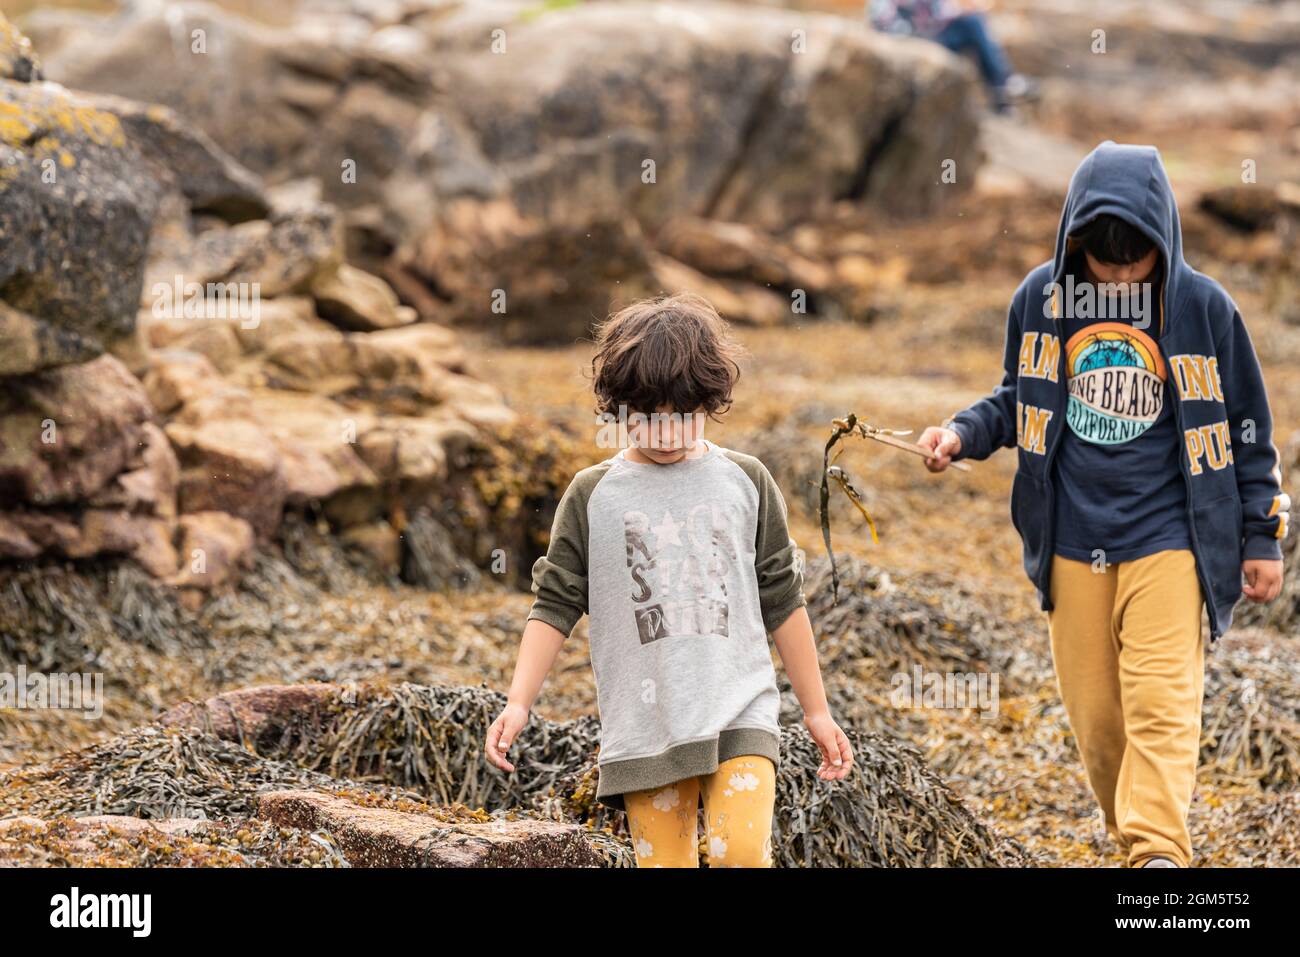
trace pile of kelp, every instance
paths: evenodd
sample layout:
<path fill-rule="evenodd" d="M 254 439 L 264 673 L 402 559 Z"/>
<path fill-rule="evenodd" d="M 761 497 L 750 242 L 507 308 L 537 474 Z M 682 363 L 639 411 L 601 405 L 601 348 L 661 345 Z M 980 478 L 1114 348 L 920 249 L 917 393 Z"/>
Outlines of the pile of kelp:
<path fill-rule="evenodd" d="M 120 815 L 152 820 L 179 818 L 214 820 L 251 816 L 260 792 L 288 789 L 364 789 L 372 785 L 334 777 L 261 754 L 195 728 L 166 728 L 148 725 L 43 763 L 0 774 L 0 815 L 29 815 L 45 819 L 99 815 Z M 420 795 L 397 788 L 379 786 L 386 797 L 420 800 Z"/>
<path fill-rule="evenodd" d="M 1002 690 L 1012 692 L 1034 683 L 1049 666 L 1031 623 L 1010 624 L 989 607 L 986 599 L 951 580 L 930 576 L 915 576 L 903 582 L 894 580 L 889 573 L 850 555 L 840 558 L 841 589 L 837 600 L 831 593 L 829 561 L 820 558 L 807 562 L 805 584 L 809 614 L 815 624 L 823 670 L 838 673 L 866 662 L 886 675 L 910 671 L 918 666 L 927 673 L 999 674 Z"/>
<path fill-rule="evenodd" d="M 557 723 L 535 717 L 511 751 L 518 772 L 508 775 L 486 765 L 481 752 L 486 730 L 505 702 L 502 695 L 481 688 L 404 685 L 353 687 L 328 709 L 327 717 L 287 721 L 275 742 L 260 755 L 200 728 L 145 727 L 40 765 L 0 775 L 0 816 L 27 815 L 50 818 L 109 813 L 152 819 L 181 816 L 247 825 L 258 793 L 289 788 L 338 790 L 427 805 L 476 807 L 494 815 L 535 816 L 586 824 L 589 839 L 608 866 L 629 866 L 633 861 L 623 817 L 593 800 L 598 726 L 589 718 Z M 1016 843 L 1000 837 L 930 770 L 916 750 L 878 735 L 849 731 L 860 763 L 845 782 L 823 782 L 815 776 L 820 754 L 802 728 L 783 731 L 774 854 L 784 866 L 1007 866 L 1027 862 Z"/>
<path fill-rule="evenodd" d="M 124 732 L 144 723 L 176 701 L 250 684 L 358 680 L 388 676 L 424 681 L 463 681 L 509 667 L 508 630 L 516 640 L 519 615 L 509 612 L 506 589 L 485 580 L 471 593 L 426 590 L 385 575 L 306 516 L 286 516 L 279 545 L 258 552 L 236 588 L 212 597 L 198 612 L 182 606 L 174 591 L 129 562 L 44 563 L 36 566 L 0 566 L 0 671 L 102 676 L 104 715 L 92 723 L 60 710 L 0 710 L 0 765 L 56 754 L 113 731 Z M 427 571 L 437 560 L 423 549 L 432 541 L 416 516 L 410 557 Z"/>
<path fill-rule="evenodd" d="M 989 705 L 1037 686 L 1050 671 L 1050 662 L 1043 659 L 1044 644 L 1026 623 L 1008 623 L 976 595 L 951 581 L 921 575 L 900 583 L 884 571 L 848 554 L 839 558 L 841 584 L 837 600 L 832 594 L 830 565 L 823 557 L 808 562 L 805 572 L 805 592 L 818 643 L 826 690 L 834 712 L 863 728 L 919 742 L 927 736 L 934 712 L 900 703 L 899 694 L 907 696 L 934 681 L 985 692 L 966 696 L 967 708 L 949 709 L 948 714 Z M 784 720 L 798 721 L 797 703 L 787 694 Z"/>
<path fill-rule="evenodd" d="M 535 718 L 517 740 L 510 756 L 518 771 L 508 776 L 488 767 L 481 754 L 488 728 L 505 704 L 504 695 L 484 689 L 403 685 L 363 694 L 324 734 L 298 737 L 286 751 L 296 762 L 334 775 L 383 780 L 392 785 L 414 790 L 439 803 L 458 802 L 490 809 L 536 807 L 557 818 L 583 821 L 598 833 L 623 836 L 623 817 L 594 801 L 594 761 L 600 728 L 590 716 L 562 723 Z M 1024 861 L 1020 848 L 1000 838 L 943 784 L 914 749 L 879 735 L 849 731 L 860 759 L 857 771 L 843 783 L 823 783 L 814 773 L 821 757 L 802 727 L 783 731 L 774 855 L 786 866 L 984 866 Z"/>
<path fill-rule="evenodd" d="M 1202 719 L 1201 773 L 1224 783 L 1254 783 L 1267 790 L 1300 788 L 1300 659 L 1268 633 L 1243 631 L 1241 635 L 1231 634 L 1208 656 Z"/>
<path fill-rule="evenodd" d="M 1110 850 L 1103 833 L 1091 824 L 1097 809 L 1082 773 L 1077 748 L 1055 686 L 1045 620 L 1010 621 L 997 615 L 986 599 L 958 581 L 919 575 L 898 583 L 889 574 L 851 556 L 841 556 L 839 599 L 833 602 L 826 560 L 809 561 L 805 583 L 832 709 L 863 727 L 914 744 L 940 778 L 1037 856 L 1062 862 L 1089 863 Z M 1193 822 L 1213 811 L 1216 824 L 1197 840 L 1208 860 L 1245 864 L 1252 859 L 1233 849 L 1244 833 L 1233 821 L 1248 819 L 1271 828 L 1277 849 L 1294 844 L 1271 809 L 1300 790 L 1300 660 L 1288 652 L 1289 638 L 1271 628 L 1238 627 L 1207 655 L 1199 780 L 1207 807 L 1194 806 Z M 894 698 L 897 681 L 919 675 L 997 677 L 998 693 L 994 709 L 987 714 L 970 707 L 915 707 Z M 787 689 L 785 722 L 798 721 L 798 707 Z M 1271 846 L 1252 832 L 1249 841 Z M 1288 861 L 1273 849 L 1270 860 Z"/>
<path fill-rule="evenodd" d="M 56 565 L 0 573 L 0 668 L 102 672 L 107 680 L 104 721 L 82 722 L 56 711 L 0 711 L 0 764 L 16 764 L 0 782 L 0 818 L 29 813 L 46 820 L 113 812 L 147 818 L 197 815 L 244 832 L 261 825 L 248 817 L 258 792 L 287 788 L 335 789 L 583 823 L 602 858 L 614 867 L 632 862 L 620 815 L 595 802 L 597 725 L 581 633 L 566 646 L 543 705 L 569 721 L 535 719 L 515 747 L 519 772 L 506 776 L 487 767 L 480 752 L 502 698 L 474 683 L 506 686 L 526 600 L 486 580 L 470 593 L 436 593 L 381 577 L 320 527 L 307 520 L 288 524 L 281 547 L 261 552 L 237 589 L 193 612 L 132 565 Z M 813 747 L 801 729 L 786 731 L 775 853 L 782 865 L 987 865 L 1019 860 L 1091 863 L 1107 849 L 1088 823 L 1095 810 L 1055 688 L 1044 621 L 1006 616 L 970 583 L 926 574 L 902 579 L 845 555 L 838 603 L 831 600 L 825 559 L 809 562 L 806 585 L 829 695 L 860 756 L 851 779 L 832 786 L 815 779 Z M 1286 834 L 1244 836 L 1235 821 L 1282 829 L 1286 802 L 1300 787 L 1300 664 L 1274 628 L 1238 628 L 1208 656 L 1201 782 L 1220 804 L 1193 807 L 1193 824 L 1213 814 L 1213 833 L 1198 838 L 1208 860 L 1248 864 L 1247 843 L 1279 862 Z M 285 726 L 274 747 L 252 751 L 199 729 L 164 730 L 146 723 L 175 702 L 250 684 L 334 682 L 356 688 L 323 720 Z M 991 712 L 901 706 L 892 696 L 898 676 L 918 673 L 998 678 L 1000 696 Z M 244 859 L 327 865 L 333 858 L 318 843 L 290 834 L 281 850 L 267 831 Z M 797 728 L 801 714 L 783 677 L 783 724 Z"/>
<path fill-rule="evenodd" d="M 890 699 L 897 677 L 921 674 L 997 675 L 999 698 L 1032 697 L 1054 684 L 1045 620 L 1011 625 L 995 617 L 977 596 L 954 583 L 916 577 L 900 588 L 885 572 L 851 557 L 841 560 L 842 587 L 838 603 L 831 599 L 826 561 L 810 562 L 806 579 L 810 613 L 816 623 L 821 657 L 829 688 L 847 713 L 874 727 L 908 733 L 907 713 L 900 715 Z M 1279 652 L 1277 637 L 1257 629 L 1237 628 L 1207 655 L 1201 762 L 1203 774 L 1226 783 L 1256 782 L 1265 788 L 1300 787 L 1300 659 Z M 1067 751 L 1061 758 L 1075 760 Z"/>

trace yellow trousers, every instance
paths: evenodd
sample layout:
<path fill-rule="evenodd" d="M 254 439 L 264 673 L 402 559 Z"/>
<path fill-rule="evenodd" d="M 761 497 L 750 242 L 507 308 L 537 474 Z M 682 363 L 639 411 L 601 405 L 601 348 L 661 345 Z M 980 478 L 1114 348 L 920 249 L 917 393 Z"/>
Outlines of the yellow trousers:
<path fill-rule="evenodd" d="M 1202 596 L 1190 550 L 1168 550 L 1098 570 L 1091 564 L 1054 556 L 1052 569 L 1050 635 L 1058 686 L 1089 781 L 1104 814 L 1107 830 L 1127 856 L 1130 866 L 1141 866 L 1149 857 L 1162 856 L 1188 867 L 1191 855 L 1187 816 L 1193 792 L 1199 751 L 1204 664 L 1204 639 L 1201 627 Z"/>
<path fill-rule="evenodd" d="M 682 780 L 664 787 L 627 793 L 624 800 L 638 867 L 698 868 L 697 812 L 702 798 L 706 821 L 706 845 L 709 867 L 772 867 L 772 823 L 775 798 L 775 769 L 770 758 L 754 755 L 744 755 L 722 762 L 714 773 Z"/>

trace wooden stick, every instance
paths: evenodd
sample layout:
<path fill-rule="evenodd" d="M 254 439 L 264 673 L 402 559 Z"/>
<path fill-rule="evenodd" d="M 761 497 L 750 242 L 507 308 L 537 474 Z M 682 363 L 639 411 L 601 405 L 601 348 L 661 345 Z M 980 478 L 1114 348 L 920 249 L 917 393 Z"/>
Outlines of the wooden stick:
<path fill-rule="evenodd" d="M 906 441 L 895 436 L 869 430 L 864 428 L 860 433 L 866 437 L 902 450 L 927 458 L 934 457 L 931 452 L 918 444 Z M 968 463 L 960 461 L 950 463 L 949 467 L 969 473 L 972 469 Z"/>

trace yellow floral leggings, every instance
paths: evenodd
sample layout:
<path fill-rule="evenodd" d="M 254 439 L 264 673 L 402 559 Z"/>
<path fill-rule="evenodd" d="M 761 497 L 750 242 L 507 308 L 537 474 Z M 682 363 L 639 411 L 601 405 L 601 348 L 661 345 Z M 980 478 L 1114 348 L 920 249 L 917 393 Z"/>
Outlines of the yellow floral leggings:
<path fill-rule="evenodd" d="M 772 867 L 772 824 L 775 795 L 775 768 L 770 758 L 754 755 L 744 755 L 722 762 L 714 773 L 689 778 L 658 788 L 624 794 L 624 800 L 638 867 L 698 868 L 697 810 L 702 797 L 706 823 L 705 846 L 709 867 Z"/>

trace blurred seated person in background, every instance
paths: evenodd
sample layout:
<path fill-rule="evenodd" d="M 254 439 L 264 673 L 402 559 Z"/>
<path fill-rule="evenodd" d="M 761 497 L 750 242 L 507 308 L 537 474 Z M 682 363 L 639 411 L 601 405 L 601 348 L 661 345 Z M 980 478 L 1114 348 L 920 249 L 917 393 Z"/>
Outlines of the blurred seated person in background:
<path fill-rule="evenodd" d="M 872 26 L 879 31 L 893 34 L 914 36 L 939 43 L 954 53 L 974 52 L 982 75 L 992 94 L 995 108 L 1000 113 L 1008 112 L 1013 101 L 1031 97 L 1035 91 L 1032 82 L 1012 70 L 1002 50 L 991 34 L 983 14 L 976 10 L 968 10 L 950 0 L 867 0 L 866 7 L 867 16 Z"/>

